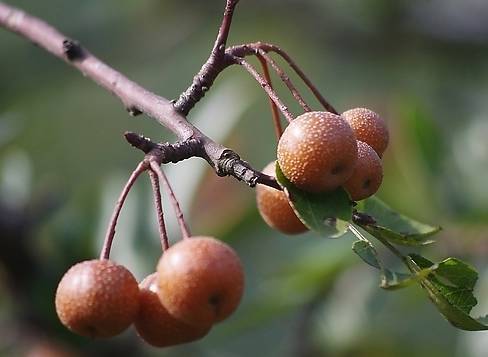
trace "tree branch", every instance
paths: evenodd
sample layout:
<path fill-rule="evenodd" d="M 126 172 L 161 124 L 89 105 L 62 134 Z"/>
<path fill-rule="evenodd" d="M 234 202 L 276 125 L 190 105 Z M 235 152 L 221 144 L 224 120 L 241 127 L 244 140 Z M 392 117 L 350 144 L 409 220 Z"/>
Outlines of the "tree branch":
<path fill-rule="evenodd" d="M 183 92 L 175 103 L 174 108 L 183 115 L 187 115 L 197 102 L 202 98 L 212 85 L 219 73 L 232 63 L 225 61 L 225 49 L 235 7 L 239 0 L 226 0 L 226 4 L 222 22 L 214 45 L 209 57 L 200 70 L 194 77 L 191 85 Z"/>
<path fill-rule="evenodd" d="M 125 107 L 131 115 L 144 113 L 166 127 L 185 143 L 182 147 L 189 150 L 180 152 L 179 144 L 154 144 L 161 157 L 161 162 L 176 162 L 184 158 L 196 156 L 205 158 L 220 176 L 230 175 L 245 182 L 251 186 L 260 183 L 278 188 L 279 186 L 274 179 L 253 169 L 235 153 L 231 150 L 215 142 L 206 136 L 190 123 L 182 113 L 187 113 L 196 102 L 189 106 L 187 110 L 182 110 L 177 104 L 173 105 L 170 101 L 149 91 L 101 61 L 84 48 L 76 41 L 69 38 L 45 22 L 5 3 L 0 2 L 0 26 L 20 35 L 79 70 L 86 76 L 120 99 Z M 225 46 L 232 18 L 233 12 L 238 0 L 227 0 L 226 8 L 223 21 L 213 49 L 209 59 L 197 76 L 206 79 L 201 83 L 201 88 L 204 92 L 204 84 L 208 85 L 207 90 L 215 78 L 225 67 L 231 64 L 225 61 Z M 134 146 L 146 152 L 151 142 L 141 136 L 129 134 L 128 141 Z M 187 99 L 183 94 L 179 101 L 180 105 L 186 108 L 186 101 L 190 102 L 196 98 L 192 94 Z"/>

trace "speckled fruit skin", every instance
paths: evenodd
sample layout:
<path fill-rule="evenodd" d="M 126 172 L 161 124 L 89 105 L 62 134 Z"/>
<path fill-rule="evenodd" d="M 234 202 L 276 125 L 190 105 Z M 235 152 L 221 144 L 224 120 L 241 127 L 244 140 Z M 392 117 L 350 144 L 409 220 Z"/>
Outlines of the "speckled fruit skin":
<path fill-rule="evenodd" d="M 140 304 L 139 313 L 134 323 L 137 333 L 144 341 L 153 346 L 158 347 L 165 347 L 195 341 L 205 336 L 210 330 L 213 325 L 203 326 L 193 326 L 186 323 L 173 317 L 161 303 L 157 293 L 157 274 L 153 273 L 144 279 L 139 285 L 140 291 Z"/>
<path fill-rule="evenodd" d="M 366 143 L 372 147 L 381 158 L 388 145 L 389 139 L 389 133 L 385 122 L 377 113 L 365 108 L 356 108 L 347 111 L 342 114 L 342 116 L 349 124 L 353 130 L 356 136 L 356 139 Z"/>
<path fill-rule="evenodd" d="M 308 230 L 306 226 L 300 221 L 290 204 L 284 192 L 264 185 L 256 185 L 256 198 L 258 210 L 264 221 L 271 227 L 285 234 L 297 234 L 302 233 Z M 268 175 L 275 177 L 275 162 L 273 161 L 264 168 L 262 172 Z"/>
<path fill-rule="evenodd" d="M 311 192 L 320 192 L 331 191 L 342 185 L 352 174 L 357 157 L 357 148 L 356 139 L 351 128 L 340 116 L 327 112 L 308 112 L 299 116 L 288 125 L 278 143 L 277 156 L 280 167 L 284 175 L 298 188 Z"/>
<path fill-rule="evenodd" d="M 164 253 L 159 262 L 157 270 L 158 279 L 158 295 L 163 305 L 174 317 L 194 326 L 207 326 L 227 318 L 238 306 L 243 293 L 244 283 L 244 275 L 240 259 L 231 247 L 214 238 L 197 236 L 182 240 L 174 245 Z"/>
<path fill-rule="evenodd" d="M 383 176 L 383 172 L 381 160 L 373 148 L 364 142 L 358 141 L 358 160 L 353 174 L 349 180 L 345 183 L 344 187 L 350 195 L 352 200 L 357 201 L 364 199 L 371 196 L 377 192 L 381 184 Z"/>
<path fill-rule="evenodd" d="M 132 324 L 138 312 L 139 304 L 139 288 L 137 282 L 131 273 L 124 267 L 108 260 L 91 260 L 81 262 L 71 267 L 65 274 L 61 280 L 56 291 L 55 304 L 58 317 L 65 326 L 72 331 L 83 336 L 92 337 L 111 337 L 120 333 Z"/>

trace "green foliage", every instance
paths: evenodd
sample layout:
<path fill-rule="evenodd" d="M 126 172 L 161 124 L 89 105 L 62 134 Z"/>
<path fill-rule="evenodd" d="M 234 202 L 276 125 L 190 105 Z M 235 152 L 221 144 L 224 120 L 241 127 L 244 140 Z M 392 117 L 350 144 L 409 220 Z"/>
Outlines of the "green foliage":
<path fill-rule="evenodd" d="M 295 187 L 283 174 L 277 162 L 276 167 L 276 176 L 278 181 L 291 201 L 294 209 L 298 216 L 307 227 L 323 236 L 330 238 L 337 238 L 344 234 L 347 230 L 348 226 L 347 222 L 351 220 L 352 214 L 352 207 L 350 199 L 344 189 L 340 188 L 332 192 L 320 193 L 311 193 L 303 191 Z"/>
<path fill-rule="evenodd" d="M 361 225 L 366 231 L 374 236 L 379 236 L 393 243 L 408 246 L 420 246 L 429 244 L 435 241 L 428 238 L 439 231 L 440 227 L 432 226 L 415 221 L 395 211 L 379 199 L 373 196 L 359 203 L 357 209 L 362 212 L 374 218 L 377 223 Z"/>
<path fill-rule="evenodd" d="M 426 290 L 431 300 L 436 306 L 441 314 L 452 324 L 460 329 L 473 331 L 488 330 L 488 325 L 486 320 L 486 316 L 482 318 L 472 318 L 469 314 L 471 310 L 478 302 L 472 293 L 479 275 L 472 266 L 455 258 L 449 258 L 437 264 L 436 264 L 421 256 L 412 254 L 407 257 L 407 263 L 409 268 L 412 272 L 416 272 L 426 268 L 434 268 L 432 273 L 420 281 L 421 286 Z"/>
<path fill-rule="evenodd" d="M 376 249 L 368 239 L 362 239 L 361 240 L 355 241 L 352 248 L 355 253 L 366 263 L 380 270 L 380 287 L 386 290 L 394 290 L 406 287 L 416 282 L 418 282 L 433 270 L 429 268 L 423 269 L 413 274 L 408 274 L 396 272 L 386 268 L 379 258 Z"/>
<path fill-rule="evenodd" d="M 352 224 L 352 207 L 347 193 L 341 188 L 332 192 L 316 194 L 304 192 L 293 186 L 285 177 L 277 164 L 275 175 L 287 194 L 298 216 L 309 228 L 326 237 L 337 237 L 343 235 L 348 229 L 360 239 L 353 243 L 352 249 L 365 263 L 380 270 L 380 287 L 387 290 L 395 290 L 419 283 L 427 292 L 431 300 L 443 316 L 455 327 L 465 330 L 487 330 L 486 319 L 475 319 L 469 316 L 470 311 L 477 303 L 473 290 L 479 275 L 474 268 L 456 258 L 449 258 L 437 264 L 432 263 L 428 259 L 416 254 L 404 255 L 391 244 L 407 246 L 422 246 L 433 242 L 429 237 L 438 232 L 440 227 L 432 226 L 416 221 L 393 210 L 375 196 L 358 203 L 357 211 L 366 215 L 375 223 L 359 222 L 360 227 L 392 251 L 408 268 L 410 274 L 393 271 L 385 266 L 379 257 L 376 249 L 369 239 Z"/>

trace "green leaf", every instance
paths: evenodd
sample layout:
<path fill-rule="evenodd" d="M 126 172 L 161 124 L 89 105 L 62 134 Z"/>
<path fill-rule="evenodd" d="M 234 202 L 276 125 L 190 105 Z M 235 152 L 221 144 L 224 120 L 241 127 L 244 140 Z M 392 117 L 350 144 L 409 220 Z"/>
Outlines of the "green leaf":
<path fill-rule="evenodd" d="M 380 280 L 380 287 L 387 290 L 393 290 L 403 288 L 413 284 L 428 275 L 432 271 L 429 269 L 423 269 L 417 273 L 413 274 L 405 274 L 392 271 L 384 267 L 383 263 L 379 260 L 376 249 L 374 247 L 364 236 L 363 239 L 354 242 L 352 248 L 355 253 L 365 262 L 381 271 Z"/>
<path fill-rule="evenodd" d="M 341 188 L 331 192 L 319 193 L 312 193 L 303 191 L 297 188 L 285 177 L 277 162 L 276 167 L 276 175 L 278 183 L 282 186 L 284 190 L 291 202 L 292 206 L 300 220 L 310 229 L 320 234 L 329 238 L 336 238 L 342 235 L 346 232 L 352 216 L 352 206 L 351 201 L 347 193 Z"/>
<path fill-rule="evenodd" d="M 439 263 L 438 262 L 436 269 L 420 281 L 421 286 L 426 290 L 430 298 L 444 317 L 453 325 L 461 329 L 473 331 L 488 330 L 487 317 L 477 318 L 472 318 L 469 314 L 471 310 L 477 303 L 477 301 L 473 294 L 473 289 L 478 277 L 476 270 L 470 265 L 455 258 L 449 258 Z M 423 269 L 435 266 L 434 263 L 423 257 L 415 254 L 412 254 L 407 257 L 407 265 L 412 272 L 417 272 Z"/>
<path fill-rule="evenodd" d="M 392 209 L 379 199 L 375 197 L 372 197 L 358 203 L 357 210 L 372 217 L 377 222 L 372 224 L 365 223 L 359 225 L 373 236 L 380 237 L 396 244 L 411 246 L 420 246 L 429 244 L 433 242 L 429 237 L 438 232 L 441 228 L 437 226 L 432 226 L 418 222 L 403 215 L 397 212 Z"/>
<path fill-rule="evenodd" d="M 379 269 L 383 269 L 378 258 L 377 253 L 373 245 L 369 242 L 365 240 L 358 240 L 353 243 L 352 249 L 364 262 L 373 267 Z"/>

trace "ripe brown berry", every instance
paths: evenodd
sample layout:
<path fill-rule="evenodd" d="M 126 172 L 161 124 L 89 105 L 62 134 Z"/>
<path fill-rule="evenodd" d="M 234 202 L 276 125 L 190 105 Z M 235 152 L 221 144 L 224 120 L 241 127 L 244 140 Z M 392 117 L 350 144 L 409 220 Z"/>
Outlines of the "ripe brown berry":
<path fill-rule="evenodd" d="M 383 172 L 381 160 L 373 148 L 364 142 L 358 141 L 358 158 L 354 172 L 350 179 L 345 183 L 344 187 L 350 195 L 352 200 L 356 201 L 364 199 L 376 193 L 381 184 L 383 176 Z"/>
<path fill-rule="evenodd" d="M 389 133 L 385 121 L 376 113 L 368 109 L 362 108 L 356 108 L 347 111 L 342 114 L 342 116 L 349 124 L 353 130 L 356 136 L 356 139 L 366 143 L 373 148 L 380 157 L 382 156 L 389 142 Z"/>
<path fill-rule="evenodd" d="M 186 343 L 197 340 L 205 336 L 210 330 L 212 325 L 204 326 L 193 326 L 173 317 L 161 303 L 157 293 L 157 274 L 153 273 L 144 279 L 139 285 L 140 291 L 140 304 L 139 313 L 134 323 L 137 332 L 140 337 L 149 344 L 158 347 L 163 347 Z"/>
<path fill-rule="evenodd" d="M 192 237 L 178 242 L 165 252 L 159 262 L 157 270 L 158 279 L 158 294 L 162 303 L 171 315 L 192 325 L 205 327 L 228 317 L 237 307 L 243 294 L 244 280 L 243 270 L 239 258 L 232 248 L 219 240 L 209 237 Z"/>
<path fill-rule="evenodd" d="M 327 112 L 308 112 L 299 116 L 288 125 L 278 143 L 277 156 L 280 167 L 285 176 L 296 186 L 301 189 L 312 192 L 330 191 L 342 185 L 352 174 L 357 157 L 357 148 L 356 139 L 351 128 L 340 116 Z"/>
<path fill-rule="evenodd" d="M 139 306 L 139 290 L 137 282 L 131 273 L 124 267 L 108 260 L 92 260 L 81 262 L 73 266 L 65 273 L 58 286 L 55 299 L 56 311 L 61 322 L 69 329 L 78 334 L 89 337 L 112 337 L 122 332 L 133 322 L 137 314 Z"/>
<path fill-rule="evenodd" d="M 269 226 L 285 234 L 297 234 L 302 233 L 308 230 L 306 226 L 302 223 L 293 210 L 285 193 L 270 187 L 263 185 L 256 185 L 256 197 L 258 210 L 261 216 Z M 275 162 L 273 161 L 263 169 L 263 173 L 275 177 Z"/>

